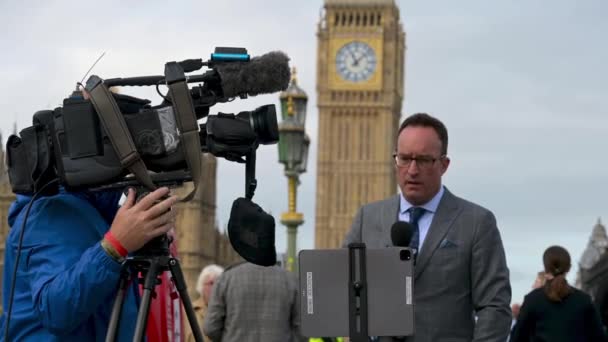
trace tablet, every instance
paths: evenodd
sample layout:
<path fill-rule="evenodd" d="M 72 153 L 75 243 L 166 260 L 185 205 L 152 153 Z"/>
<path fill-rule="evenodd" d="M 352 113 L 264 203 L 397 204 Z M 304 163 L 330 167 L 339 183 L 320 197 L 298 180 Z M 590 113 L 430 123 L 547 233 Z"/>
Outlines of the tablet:
<path fill-rule="evenodd" d="M 299 271 L 301 329 L 303 336 L 329 337 L 349 336 L 349 249 L 314 250 L 302 250 L 299 254 Z M 413 274 L 413 262 L 410 248 L 391 247 L 382 249 L 366 249 L 366 264 L 368 296 L 368 335 L 373 336 L 409 336 L 414 334 Z"/>

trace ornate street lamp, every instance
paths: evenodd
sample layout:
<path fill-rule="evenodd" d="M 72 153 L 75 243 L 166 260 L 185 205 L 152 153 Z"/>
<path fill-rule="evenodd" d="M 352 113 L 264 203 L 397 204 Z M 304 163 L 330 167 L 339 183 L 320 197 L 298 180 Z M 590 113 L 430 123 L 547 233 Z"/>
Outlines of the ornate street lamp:
<path fill-rule="evenodd" d="M 290 271 L 295 271 L 297 228 L 304 222 L 302 214 L 296 211 L 297 186 L 299 183 L 299 175 L 306 171 L 310 140 L 305 131 L 306 107 L 308 98 L 305 92 L 297 85 L 296 71 L 293 67 L 291 80 L 287 89 L 280 94 L 282 121 L 279 125 L 279 131 L 280 137 L 278 146 L 279 150 L 279 162 L 285 165 L 285 174 L 288 179 L 288 211 L 282 214 L 281 221 L 287 228 L 287 263 L 286 268 Z"/>

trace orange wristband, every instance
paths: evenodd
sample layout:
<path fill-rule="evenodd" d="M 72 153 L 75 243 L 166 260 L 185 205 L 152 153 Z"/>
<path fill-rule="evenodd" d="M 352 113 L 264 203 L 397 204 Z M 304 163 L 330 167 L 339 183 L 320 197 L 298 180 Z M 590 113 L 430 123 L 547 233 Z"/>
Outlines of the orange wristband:
<path fill-rule="evenodd" d="M 104 237 L 114 248 L 123 258 L 127 256 L 128 252 L 124 246 L 112 235 L 110 231 L 108 231 L 105 235 Z"/>

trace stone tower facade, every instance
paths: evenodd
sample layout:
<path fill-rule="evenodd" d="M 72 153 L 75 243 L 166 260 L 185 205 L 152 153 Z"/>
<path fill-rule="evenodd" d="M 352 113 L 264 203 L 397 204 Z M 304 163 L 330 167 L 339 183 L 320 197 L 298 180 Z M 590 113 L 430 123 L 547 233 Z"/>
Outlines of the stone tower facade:
<path fill-rule="evenodd" d="M 597 222 L 593 228 L 589 241 L 580 259 L 575 286 L 586 292 L 592 296 L 594 296 L 599 285 L 608 278 L 608 253 L 605 252 L 608 250 L 608 237 L 605 226 L 602 223 L 599 217 Z"/>
<path fill-rule="evenodd" d="M 399 16 L 399 11 L 393 0 L 325 0 L 323 13 L 318 26 L 317 87 L 319 113 L 315 242 L 316 248 L 333 248 L 340 245 L 359 206 L 393 195 L 397 190 L 392 154 L 394 150 L 404 94 L 404 78 L 405 36 Z"/>
<path fill-rule="evenodd" d="M 216 186 L 217 160 L 212 154 L 202 154 L 202 176 L 196 194 L 192 200 L 177 205 L 178 214 L 176 221 L 176 243 L 181 267 L 187 284 L 190 297 L 194 299 L 198 297 L 195 291 L 195 287 L 198 276 L 204 266 L 214 263 L 224 266 L 229 265 L 241 259 L 231 246 L 227 234 L 219 231 L 216 222 Z M 189 191 L 192 187 L 183 187 L 182 192 Z"/>

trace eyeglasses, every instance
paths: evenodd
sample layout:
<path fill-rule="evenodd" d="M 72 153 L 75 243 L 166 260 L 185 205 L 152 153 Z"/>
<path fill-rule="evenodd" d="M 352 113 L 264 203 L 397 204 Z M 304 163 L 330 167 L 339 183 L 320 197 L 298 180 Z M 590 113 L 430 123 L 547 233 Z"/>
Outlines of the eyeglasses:
<path fill-rule="evenodd" d="M 436 161 L 442 159 L 446 157 L 446 155 L 443 155 L 437 158 L 430 156 L 420 156 L 414 157 L 410 155 L 397 154 L 393 154 L 393 157 L 397 166 L 401 168 L 408 168 L 413 161 L 415 161 L 418 168 L 426 170 L 430 169 Z"/>

